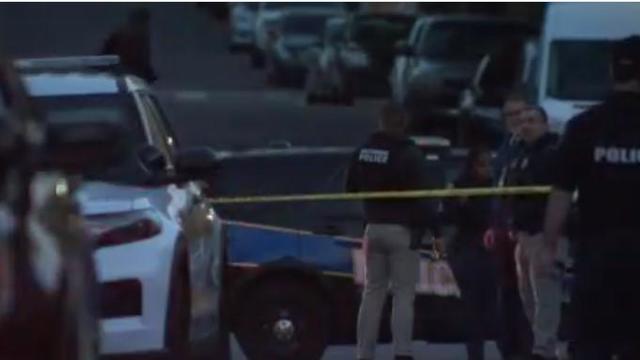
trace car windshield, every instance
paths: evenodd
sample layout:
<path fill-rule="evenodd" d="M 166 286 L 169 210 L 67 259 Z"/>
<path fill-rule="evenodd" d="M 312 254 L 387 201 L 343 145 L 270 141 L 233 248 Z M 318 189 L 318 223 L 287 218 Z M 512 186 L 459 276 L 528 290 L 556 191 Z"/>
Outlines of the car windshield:
<path fill-rule="evenodd" d="M 323 33 L 328 16 L 316 15 L 293 15 L 285 17 L 282 27 L 282 32 L 286 34 L 309 35 L 314 35 L 319 36 Z"/>
<path fill-rule="evenodd" d="M 552 43 L 550 52 L 547 91 L 548 95 L 555 98 L 567 100 L 574 100 L 595 101 L 603 99 L 610 88 L 612 81 L 609 68 L 610 50 L 608 41 L 580 40 L 559 40 Z"/>
<path fill-rule="evenodd" d="M 366 48 L 374 48 L 385 49 L 392 51 L 395 44 L 398 40 L 405 39 L 408 35 L 414 22 L 414 18 L 409 16 L 397 15 L 381 15 L 377 16 L 364 16 L 356 18 L 353 24 L 352 34 L 353 40 Z"/>
<path fill-rule="evenodd" d="M 121 94 L 101 94 L 95 95 L 51 96 L 35 97 L 35 102 L 47 123 L 77 122 L 86 119 L 111 121 L 123 124 L 131 135 L 134 143 L 134 148 L 147 143 L 146 137 L 133 97 Z M 146 174 L 139 164 L 132 148 L 130 156 L 120 163 L 92 174 L 87 175 L 89 179 L 96 180 L 137 184 L 146 181 Z"/>
<path fill-rule="evenodd" d="M 427 58 L 440 61 L 477 61 L 488 53 L 494 52 L 506 41 L 516 38 L 530 35 L 530 29 L 523 25 L 483 21 L 479 22 L 465 21 L 448 21 L 444 22 L 437 22 L 430 27 L 419 48 L 420 54 Z"/>
<path fill-rule="evenodd" d="M 340 20 L 330 20 L 326 22 L 325 32 L 325 36 L 327 41 L 331 43 L 340 43 L 346 41 L 346 21 Z"/>

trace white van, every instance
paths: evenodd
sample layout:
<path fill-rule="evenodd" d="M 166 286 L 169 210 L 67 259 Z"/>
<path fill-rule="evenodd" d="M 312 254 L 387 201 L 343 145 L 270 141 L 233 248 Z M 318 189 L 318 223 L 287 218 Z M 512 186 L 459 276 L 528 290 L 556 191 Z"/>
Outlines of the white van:
<path fill-rule="evenodd" d="M 552 3 L 547 6 L 538 55 L 538 63 L 532 70 L 538 72 L 530 77 L 529 89 L 535 103 L 542 106 L 548 113 L 552 129 L 557 132 L 562 132 L 567 121 L 604 98 L 611 85 L 609 62 L 609 41 L 616 40 L 635 34 L 640 34 L 640 3 Z"/>

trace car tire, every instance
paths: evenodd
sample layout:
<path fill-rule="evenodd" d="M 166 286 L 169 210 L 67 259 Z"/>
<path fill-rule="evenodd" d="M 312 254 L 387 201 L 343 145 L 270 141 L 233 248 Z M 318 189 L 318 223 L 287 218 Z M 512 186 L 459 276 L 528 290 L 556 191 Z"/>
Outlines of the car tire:
<path fill-rule="evenodd" d="M 329 313 L 324 296 L 318 289 L 296 280 L 279 278 L 266 281 L 258 285 L 242 298 L 247 299 L 236 314 L 236 333 L 240 345 L 249 359 L 254 360 L 313 360 L 321 358 L 327 346 L 330 327 Z"/>
<path fill-rule="evenodd" d="M 189 355 L 190 300 L 190 295 L 188 261 L 185 253 L 179 252 L 177 257 L 178 263 L 172 269 L 171 283 L 165 333 L 165 346 L 169 354 L 171 359 L 188 359 Z"/>

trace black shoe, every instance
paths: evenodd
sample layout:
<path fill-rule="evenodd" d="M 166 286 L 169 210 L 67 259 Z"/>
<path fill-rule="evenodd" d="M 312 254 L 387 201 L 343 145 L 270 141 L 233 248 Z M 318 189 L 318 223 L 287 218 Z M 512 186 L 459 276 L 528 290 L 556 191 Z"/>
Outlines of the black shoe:
<path fill-rule="evenodd" d="M 413 357 L 408 355 L 396 355 L 395 358 L 395 360 L 413 360 Z"/>

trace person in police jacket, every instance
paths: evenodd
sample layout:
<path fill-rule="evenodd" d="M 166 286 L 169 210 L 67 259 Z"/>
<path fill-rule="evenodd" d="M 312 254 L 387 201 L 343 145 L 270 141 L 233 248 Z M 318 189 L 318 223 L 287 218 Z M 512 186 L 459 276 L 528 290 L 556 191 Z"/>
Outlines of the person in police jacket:
<path fill-rule="evenodd" d="M 374 355 L 382 309 L 390 284 L 393 296 L 392 329 L 396 359 L 412 359 L 412 347 L 415 287 L 419 277 L 419 255 L 417 249 L 424 235 L 430 231 L 436 238 L 440 235 L 435 204 L 423 199 L 386 199 L 382 200 L 364 200 L 364 208 L 367 225 L 365 231 L 366 280 L 358 317 L 357 330 L 357 359 L 373 359 Z M 426 175 L 424 153 L 404 134 L 409 122 L 404 110 L 396 104 L 388 103 L 382 108 L 381 130 L 371 135 L 367 142 L 354 153 L 349 169 L 346 187 L 348 192 L 361 192 L 424 189 L 429 186 Z"/>
<path fill-rule="evenodd" d="M 533 354 L 532 359 L 548 360 L 556 359 L 557 333 L 560 321 L 561 293 L 561 267 L 546 267 L 550 261 L 543 261 L 539 255 L 543 245 L 543 226 L 546 208 L 547 196 L 526 194 L 512 197 L 510 207 L 513 231 L 517 242 L 515 253 L 519 290 L 523 306 L 534 335 Z M 506 181 L 507 186 L 546 186 L 552 182 L 553 170 L 558 136 L 550 132 L 547 115 L 543 109 L 538 107 L 531 107 L 522 114 L 520 133 L 524 148 L 511 162 L 507 170 Z M 553 262 L 559 259 L 554 255 L 548 254 L 554 257 Z"/>
<path fill-rule="evenodd" d="M 640 239 L 640 93 L 640 36 L 636 35 L 613 43 L 611 69 L 614 89 L 605 101 L 572 119 L 568 124 L 558 151 L 558 165 L 555 169 L 557 175 L 547 209 L 545 228 L 545 252 L 551 254 L 557 251 L 561 231 L 565 225 L 574 193 L 577 189 L 578 224 L 575 257 L 575 278 L 571 298 L 575 322 L 574 347 L 576 360 L 610 360 L 614 354 L 620 360 L 640 359 Z"/>

